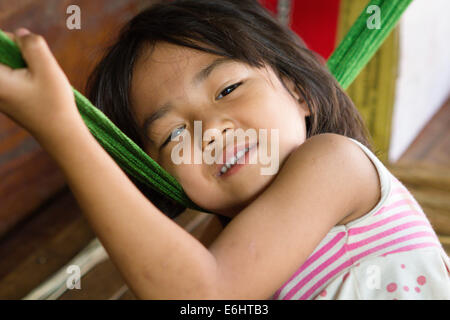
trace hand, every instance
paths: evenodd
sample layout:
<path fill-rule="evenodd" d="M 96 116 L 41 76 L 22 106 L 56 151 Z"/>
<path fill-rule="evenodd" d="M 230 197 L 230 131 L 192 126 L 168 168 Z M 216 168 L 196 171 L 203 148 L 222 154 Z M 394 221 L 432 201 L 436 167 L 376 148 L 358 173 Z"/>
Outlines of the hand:
<path fill-rule="evenodd" d="M 5 114 L 27 130 L 33 135 L 37 136 L 51 129 L 61 116 L 79 116 L 71 86 L 66 76 L 56 61 L 43 37 L 32 33 L 26 29 L 20 28 L 14 34 L 6 33 L 21 49 L 22 55 L 28 66 L 26 69 L 12 69 L 0 63 L 0 112 Z"/>

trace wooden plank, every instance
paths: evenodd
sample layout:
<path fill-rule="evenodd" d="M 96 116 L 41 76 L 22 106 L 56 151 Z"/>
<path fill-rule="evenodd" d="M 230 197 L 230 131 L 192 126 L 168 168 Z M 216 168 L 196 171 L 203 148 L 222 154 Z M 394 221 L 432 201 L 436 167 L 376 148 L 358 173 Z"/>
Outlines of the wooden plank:
<path fill-rule="evenodd" d="M 17 126 L 3 115 L 0 115 L 0 237 L 29 214 L 41 206 L 65 186 L 65 181 L 62 172 L 56 168 L 56 164 L 50 157 L 26 131 Z"/>
<path fill-rule="evenodd" d="M 440 236 L 439 239 L 445 250 L 448 256 L 450 256 L 450 237 L 448 236 Z"/>
<path fill-rule="evenodd" d="M 95 236 L 87 221 L 83 216 L 73 196 L 66 190 L 62 194 L 39 213 L 30 217 L 16 228 L 5 236 L 0 243 L 0 285 L 0 299 L 20 299 L 57 271 L 88 244 Z"/>
<path fill-rule="evenodd" d="M 408 185 L 417 189 L 435 189 L 450 192 L 450 166 L 445 166 L 424 162 L 414 162 L 411 161 L 407 162 L 400 162 L 393 164 L 387 164 L 386 166 L 394 176 L 396 176 L 399 180 Z"/>
<path fill-rule="evenodd" d="M 397 163 L 420 162 L 425 162 L 442 166 L 450 167 L 450 96 L 443 105 L 418 135 L 400 158 Z"/>
<path fill-rule="evenodd" d="M 450 209 L 448 204 L 450 197 L 449 179 L 450 161 L 450 94 L 449 97 L 438 111 L 421 131 L 411 144 L 395 164 L 391 172 L 399 178 L 411 192 L 422 207 L 430 222 L 438 235 L 441 242 L 448 255 L 450 255 Z"/>
<path fill-rule="evenodd" d="M 393 164 L 387 166 L 391 173 L 399 179 L 411 193 L 420 205 L 427 216 L 436 232 L 441 235 L 450 236 L 450 167 L 446 167 L 425 163 L 421 163 L 407 162 L 409 163 Z"/>
<path fill-rule="evenodd" d="M 108 255 L 98 239 L 95 238 L 79 253 L 66 265 L 44 282 L 22 299 L 27 300 L 53 300 L 61 296 L 66 290 L 71 289 L 77 290 L 81 288 L 81 282 L 73 277 L 82 277 L 94 268 L 99 264 L 108 259 Z"/>
<path fill-rule="evenodd" d="M 67 290 L 58 298 L 61 300 L 76 300 L 109 299 L 113 300 L 122 299 L 137 299 L 127 286 L 122 276 L 110 259 L 108 259 L 89 271 L 86 275 L 81 278 L 81 290 Z M 217 217 L 212 215 L 207 214 L 189 209 L 188 209 L 177 218 L 176 222 L 206 246 L 209 246 L 222 229 L 222 225 Z"/>
<path fill-rule="evenodd" d="M 127 290 L 116 300 L 138 300 L 136 296 L 135 296 L 132 291 L 127 288 Z"/>

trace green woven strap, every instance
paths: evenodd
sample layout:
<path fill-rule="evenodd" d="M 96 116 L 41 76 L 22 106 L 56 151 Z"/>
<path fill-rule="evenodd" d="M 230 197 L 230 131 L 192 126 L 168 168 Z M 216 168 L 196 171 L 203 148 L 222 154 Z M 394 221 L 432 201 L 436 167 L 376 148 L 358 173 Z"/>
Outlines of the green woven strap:
<path fill-rule="evenodd" d="M 179 183 L 153 160 L 140 148 L 117 128 L 102 112 L 91 104 L 83 95 L 73 88 L 76 103 L 83 120 L 93 135 L 102 146 L 126 173 L 158 192 L 187 207 L 205 212 L 210 212 L 199 207 L 189 199 Z M 381 9 L 382 29 L 368 29 L 366 23 L 368 16 L 365 9 L 328 61 L 328 66 L 331 72 L 336 78 L 343 88 L 347 88 L 364 67 L 382 43 L 412 0 L 371 0 L 367 7 L 371 5 L 376 5 Z M 0 30 L 0 62 L 13 68 L 24 68 L 26 65 L 16 44 L 12 41 Z"/>
<path fill-rule="evenodd" d="M 343 89 L 347 89 L 376 52 L 395 26 L 403 13 L 413 0 L 372 0 L 365 8 L 329 59 L 327 65 L 330 71 L 339 83 Z M 366 9 L 375 4 L 380 9 L 381 19 L 381 29 L 369 29 L 367 25 L 367 21 L 370 16 Z"/>

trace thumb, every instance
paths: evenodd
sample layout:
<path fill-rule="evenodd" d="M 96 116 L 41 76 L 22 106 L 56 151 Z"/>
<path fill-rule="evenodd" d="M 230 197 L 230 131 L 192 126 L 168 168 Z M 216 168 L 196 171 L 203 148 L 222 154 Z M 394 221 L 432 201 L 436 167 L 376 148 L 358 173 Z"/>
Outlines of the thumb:
<path fill-rule="evenodd" d="M 40 35 L 34 34 L 24 28 L 20 28 L 15 31 L 15 39 L 21 51 L 22 55 L 28 66 L 29 71 L 33 75 L 43 76 L 48 75 L 52 72 L 57 69 L 58 64 L 44 38 Z"/>

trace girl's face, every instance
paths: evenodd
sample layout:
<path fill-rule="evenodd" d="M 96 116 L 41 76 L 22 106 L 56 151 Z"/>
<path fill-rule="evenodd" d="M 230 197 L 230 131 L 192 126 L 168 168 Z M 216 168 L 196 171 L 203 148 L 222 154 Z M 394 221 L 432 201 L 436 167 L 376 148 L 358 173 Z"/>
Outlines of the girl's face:
<path fill-rule="evenodd" d="M 305 117 L 310 115 L 305 102 L 298 102 L 299 96 L 292 83 L 284 81 L 294 97 L 289 93 L 270 67 L 258 69 L 233 60 L 226 60 L 222 57 L 185 47 L 159 42 L 155 47 L 153 52 L 145 51 L 136 62 L 132 80 L 131 92 L 131 101 L 138 124 L 142 128 L 147 124 L 144 131 L 151 141 L 145 142 L 144 151 L 179 182 L 189 198 L 199 206 L 216 213 L 233 217 L 260 195 L 275 177 L 276 173 L 269 175 L 263 175 L 261 169 L 270 167 L 267 160 L 261 161 L 260 153 L 271 158 L 271 162 L 278 162 L 280 169 L 291 152 L 303 143 L 306 138 Z M 248 153 L 246 164 L 227 174 L 218 175 L 222 166 L 217 163 L 208 164 L 203 160 L 199 163 L 194 162 L 195 152 L 201 155 L 208 150 L 214 150 L 215 139 L 194 138 L 194 121 L 201 121 L 203 135 L 207 129 L 216 129 L 222 140 L 218 155 L 211 151 L 212 156 L 221 159 L 227 144 L 240 145 L 238 139 L 226 141 L 226 136 L 233 136 L 239 128 L 245 132 L 250 129 L 256 133 L 256 141 L 246 138 L 246 142 L 252 145 L 257 142 L 257 146 Z M 172 150 L 185 139 L 190 139 L 191 159 L 188 163 L 176 164 L 173 159 L 183 153 L 172 154 Z M 149 124 L 148 118 L 157 111 L 160 117 Z M 267 139 L 261 140 L 261 130 L 266 132 Z M 170 141 L 171 134 L 175 137 L 179 136 L 179 141 Z M 278 130 L 278 137 L 270 132 L 272 128 Z"/>

